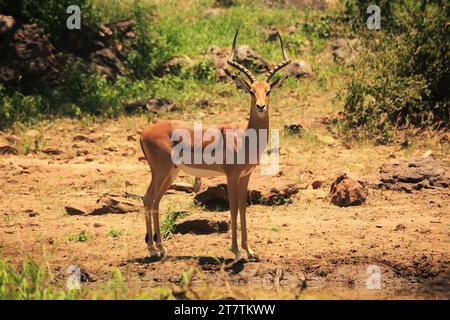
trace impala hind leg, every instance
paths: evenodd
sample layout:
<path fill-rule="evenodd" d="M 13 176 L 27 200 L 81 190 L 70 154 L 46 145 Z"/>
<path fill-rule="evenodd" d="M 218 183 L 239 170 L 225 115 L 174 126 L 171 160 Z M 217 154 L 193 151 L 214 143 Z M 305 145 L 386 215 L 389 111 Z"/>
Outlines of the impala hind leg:
<path fill-rule="evenodd" d="M 161 183 L 154 200 L 151 210 L 154 223 L 155 227 L 154 241 L 156 242 L 156 246 L 159 251 L 162 258 L 167 257 L 167 250 L 163 244 L 162 245 L 162 240 L 159 221 L 159 205 L 162 198 L 164 194 L 169 188 L 172 184 L 178 174 L 178 170 L 172 168 L 166 176 L 165 180 Z"/>
<path fill-rule="evenodd" d="M 144 196 L 143 200 L 145 213 L 146 225 L 146 233 L 145 240 L 147 244 L 147 249 L 148 247 L 150 257 L 156 257 L 157 253 L 154 243 L 152 228 L 152 205 L 154 201 L 157 191 L 157 185 L 163 181 L 160 182 L 158 178 L 154 175 L 152 175 L 152 179 L 150 184 Z"/>
<path fill-rule="evenodd" d="M 238 184 L 238 202 L 240 219 L 241 227 L 241 247 L 245 250 L 247 254 L 248 260 L 253 261 L 258 261 L 259 259 L 258 257 L 248 245 L 247 233 L 246 216 L 247 203 L 248 193 L 248 186 L 250 175 L 240 177 Z"/>

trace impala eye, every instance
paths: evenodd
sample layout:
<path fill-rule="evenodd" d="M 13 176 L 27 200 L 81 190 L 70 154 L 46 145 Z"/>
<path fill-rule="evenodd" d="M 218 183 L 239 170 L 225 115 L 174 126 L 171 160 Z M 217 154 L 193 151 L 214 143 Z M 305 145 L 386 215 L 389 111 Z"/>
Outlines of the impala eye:
<path fill-rule="evenodd" d="M 268 90 L 266 94 L 268 97 L 271 92 L 271 90 Z"/>

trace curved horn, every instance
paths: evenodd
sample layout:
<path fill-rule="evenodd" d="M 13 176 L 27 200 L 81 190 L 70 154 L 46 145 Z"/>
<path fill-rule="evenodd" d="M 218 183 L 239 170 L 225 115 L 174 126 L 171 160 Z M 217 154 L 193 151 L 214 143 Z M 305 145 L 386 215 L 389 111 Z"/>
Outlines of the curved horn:
<path fill-rule="evenodd" d="M 281 48 L 283 57 L 283 62 L 280 63 L 269 71 L 266 76 L 265 79 L 266 82 L 268 82 L 273 75 L 278 71 L 289 64 L 291 62 L 288 57 L 286 52 L 285 51 L 283 42 L 281 36 L 279 32 L 277 32 L 278 38 L 279 36 L 280 44 Z"/>
<path fill-rule="evenodd" d="M 233 44 L 232 48 L 231 53 L 227 61 L 227 63 L 231 66 L 244 73 L 249 79 L 252 84 L 256 79 L 253 75 L 247 68 L 240 64 L 232 60 L 234 59 L 236 40 L 238 35 L 239 29 L 237 29 L 237 30 L 234 37 Z"/>

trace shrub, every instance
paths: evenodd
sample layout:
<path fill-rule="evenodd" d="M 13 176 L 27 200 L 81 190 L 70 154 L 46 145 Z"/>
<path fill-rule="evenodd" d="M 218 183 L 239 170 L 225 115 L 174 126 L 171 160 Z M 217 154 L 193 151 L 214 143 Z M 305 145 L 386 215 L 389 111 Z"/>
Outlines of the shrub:
<path fill-rule="evenodd" d="M 56 287 L 52 288 L 51 278 L 44 267 L 29 259 L 26 259 L 23 263 L 21 272 L 19 272 L 10 264 L 0 258 L 0 300 L 31 300 L 54 299 L 72 299 L 76 298 L 78 293 L 77 290 L 70 290 L 68 291 L 60 290 Z"/>
<path fill-rule="evenodd" d="M 164 218 L 161 225 L 161 234 L 164 239 L 168 239 L 169 238 L 173 235 L 173 233 L 175 226 L 176 221 L 179 219 L 186 217 L 189 213 L 185 211 L 174 211 L 169 209 Z"/>
<path fill-rule="evenodd" d="M 72 235 L 69 239 L 70 241 L 79 242 L 85 242 L 89 240 L 89 237 L 86 231 L 82 231 L 78 234 Z"/>
<path fill-rule="evenodd" d="M 114 238 L 118 238 L 122 236 L 124 234 L 124 230 L 110 229 L 112 230 L 109 230 L 107 235 L 110 237 Z"/>
<path fill-rule="evenodd" d="M 71 5 L 77 5 L 80 7 L 82 24 L 93 26 L 99 23 L 99 17 L 93 7 L 92 0 L 12 0 L 2 0 L 0 3 L 0 13 L 7 15 L 11 15 L 25 23 L 35 23 L 45 31 L 51 41 L 56 41 L 66 29 L 66 21 L 69 16 L 66 12 L 67 8 Z"/>
<path fill-rule="evenodd" d="M 411 125 L 421 127 L 429 126 L 438 127 L 449 127 L 449 93 L 448 88 L 450 69 L 449 61 L 450 43 L 447 38 L 446 25 L 448 19 L 446 13 L 450 9 L 450 5 L 441 1 L 430 2 L 425 0 L 405 1 L 381 1 L 381 13 L 386 12 L 390 14 L 389 20 L 380 31 L 366 31 L 363 26 L 360 30 L 363 40 L 363 52 L 355 62 L 351 81 L 344 96 L 345 108 L 348 118 L 346 129 L 364 128 L 359 134 L 374 138 L 380 142 L 388 142 L 393 134 L 392 128 Z M 357 12 L 362 12 L 367 1 L 356 2 Z"/>
<path fill-rule="evenodd" d="M 10 93 L 7 90 L 1 83 L 0 85 L 0 129 L 6 128 L 12 125 L 16 122 L 23 122 L 27 121 L 31 118 L 38 119 L 41 112 L 44 112 L 49 109 L 48 104 L 42 96 L 36 95 L 30 95 L 26 96 L 19 92 L 14 91 Z"/>
<path fill-rule="evenodd" d="M 134 49 L 128 54 L 127 61 L 127 65 L 135 78 L 140 79 L 151 78 L 158 64 L 170 57 L 170 52 L 169 48 L 158 34 L 150 31 L 154 22 L 151 17 L 152 8 L 144 7 L 140 1 L 136 0 L 133 5 L 133 13 L 132 15 L 136 23 L 134 30 L 136 34 L 136 43 Z"/>

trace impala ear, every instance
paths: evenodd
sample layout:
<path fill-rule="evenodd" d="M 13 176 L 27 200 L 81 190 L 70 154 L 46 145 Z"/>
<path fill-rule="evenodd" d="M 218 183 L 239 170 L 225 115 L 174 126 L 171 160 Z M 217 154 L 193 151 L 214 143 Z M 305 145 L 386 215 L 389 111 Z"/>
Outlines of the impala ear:
<path fill-rule="evenodd" d="M 251 93 L 251 87 L 249 83 L 245 80 L 242 78 L 236 76 L 232 78 L 235 83 L 237 88 L 245 91 L 249 93 Z"/>
<path fill-rule="evenodd" d="M 285 79 L 286 79 L 289 77 L 286 75 L 273 81 L 270 85 L 271 90 L 276 88 L 281 87 L 281 86 Z"/>

